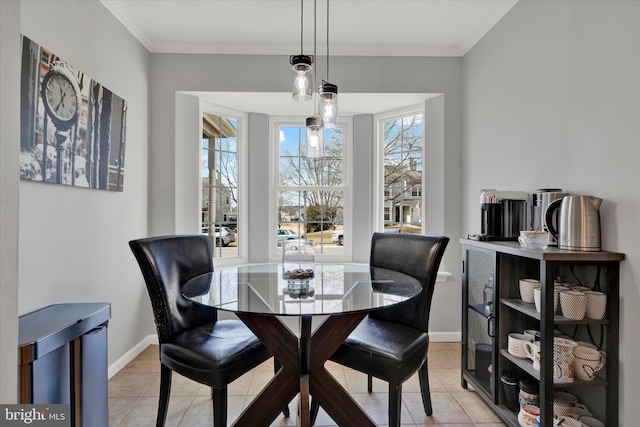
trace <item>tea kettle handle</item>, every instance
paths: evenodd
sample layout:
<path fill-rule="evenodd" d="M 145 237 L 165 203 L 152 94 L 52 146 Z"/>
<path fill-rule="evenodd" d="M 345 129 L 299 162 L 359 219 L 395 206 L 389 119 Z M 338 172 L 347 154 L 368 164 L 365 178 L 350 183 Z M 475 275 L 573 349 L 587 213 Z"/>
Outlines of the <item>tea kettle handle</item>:
<path fill-rule="evenodd" d="M 559 209 L 563 198 L 559 198 L 552 201 L 548 206 L 545 212 L 545 220 L 547 228 L 550 234 L 558 241 L 558 231 L 554 228 L 553 221 L 553 217 L 555 210 Z"/>

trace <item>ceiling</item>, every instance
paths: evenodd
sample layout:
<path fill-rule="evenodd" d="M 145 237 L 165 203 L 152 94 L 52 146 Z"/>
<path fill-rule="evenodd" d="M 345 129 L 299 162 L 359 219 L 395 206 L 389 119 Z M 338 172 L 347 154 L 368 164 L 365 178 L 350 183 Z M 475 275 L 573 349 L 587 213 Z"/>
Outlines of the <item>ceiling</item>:
<path fill-rule="evenodd" d="M 289 55 L 301 53 L 301 2 L 297 0 L 100 0 L 110 12 L 152 53 L 258 54 L 273 55 Z M 329 51 L 331 55 L 370 56 L 464 56 L 513 6 L 518 0 L 332 0 L 329 4 Z M 270 114 L 292 114 L 299 111 L 299 104 L 282 94 L 283 104 L 275 103 L 273 94 L 253 94 L 245 97 L 250 107 L 231 93 L 211 98 L 211 94 L 200 93 L 214 103 L 243 111 L 259 112 L 268 107 Z M 341 114 L 354 113 L 377 113 L 380 108 L 387 110 L 390 104 L 411 105 L 418 103 L 420 99 L 401 100 L 401 94 L 384 94 L 385 102 L 378 102 L 381 97 L 374 94 L 368 100 L 361 94 L 351 96 L 340 92 Z M 317 54 L 326 55 L 327 0 L 317 0 Z M 304 30 L 303 53 L 313 54 L 313 1 L 304 0 Z"/>

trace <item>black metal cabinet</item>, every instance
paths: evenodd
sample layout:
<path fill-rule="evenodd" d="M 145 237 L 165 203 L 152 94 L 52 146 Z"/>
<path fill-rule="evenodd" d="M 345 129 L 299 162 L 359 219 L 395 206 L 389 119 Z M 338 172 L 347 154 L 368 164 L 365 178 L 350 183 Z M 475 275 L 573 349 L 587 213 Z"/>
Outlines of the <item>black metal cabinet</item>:
<path fill-rule="evenodd" d="M 624 254 L 603 251 L 591 252 L 561 251 L 554 247 L 543 250 L 526 250 L 512 242 L 483 242 L 461 239 L 462 249 L 463 320 L 462 329 L 462 385 L 466 388 L 469 383 L 508 425 L 518 426 L 517 413 L 507 409 L 500 379 L 502 372 L 515 371 L 521 378 L 528 377 L 539 382 L 539 396 L 542 425 L 552 425 L 554 391 L 565 390 L 576 396 L 589 407 L 590 411 L 608 426 L 617 426 L 618 422 L 619 264 L 624 258 Z M 579 341 L 589 341 L 607 353 L 606 365 L 595 380 L 586 382 L 576 378 L 572 383 L 554 383 L 553 370 L 553 339 L 555 334 L 561 334 Z M 554 309 L 553 283 L 558 279 L 601 290 L 607 294 L 607 309 L 603 320 L 571 320 L 558 315 Z M 508 335 L 512 332 L 521 332 L 527 328 L 541 331 L 541 370 L 535 370 L 530 360 L 514 358 L 507 350 Z M 521 301 L 518 282 L 520 278 L 535 278 L 541 281 L 541 313 L 537 312 L 534 305 Z M 493 275 L 494 297 L 491 311 L 487 311 L 483 291 L 490 275 Z M 478 343 L 481 349 L 489 349 L 490 374 L 488 378 L 477 368 L 483 369 L 487 359 L 478 354 Z"/>
<path fill-rule="evenodd" d="M 106 427 L 108 423 L 107 360 L 107 328 L 111 313 L 111 306 L 107 303 L 67 303 L 52 305 L 19 317 L 19 403 L 32 404 L 68 404 L 70 408 L 70 426 Z"/>

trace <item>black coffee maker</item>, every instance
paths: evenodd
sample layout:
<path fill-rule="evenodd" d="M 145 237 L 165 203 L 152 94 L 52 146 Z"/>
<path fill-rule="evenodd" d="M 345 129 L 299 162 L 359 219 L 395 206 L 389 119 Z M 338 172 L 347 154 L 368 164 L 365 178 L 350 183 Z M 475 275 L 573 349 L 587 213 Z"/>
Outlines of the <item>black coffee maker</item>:
<path fill-rule="evenodd" d="M 521 230 L 527 230 L 527 205 L 528 195 L 526 192 L 514 191 L 500 191 L 493 189 L 483 189 L 481 192 L 480 202 L 481 206 L 481 234 L 469 238 L 475 238 L 479 240 L 517 240 Z"/>

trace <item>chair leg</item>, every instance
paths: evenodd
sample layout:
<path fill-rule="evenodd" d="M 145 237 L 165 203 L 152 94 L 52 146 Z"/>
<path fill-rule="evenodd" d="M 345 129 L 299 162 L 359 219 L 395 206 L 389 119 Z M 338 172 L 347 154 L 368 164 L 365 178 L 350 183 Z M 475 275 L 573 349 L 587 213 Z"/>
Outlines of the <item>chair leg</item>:
<path fill-rule="evenodd" d="M 221 389 L 213 389 L 213 411 L 214 427 L 227 427 L 227 386 Z"/>
<path fill-rule="evenodd" d="M 367 388 L 369 393 L 373 392 L 372 391 L 372 387 L 373 379 L 372 375 L 369 374 L 367 380 Z"/>
<path fill-rule="evenodd" d="M 274 357 L 273 359 L 274 361 L 274 373 L 277 373 L 280 369 L 282 366 L 280 362 Z M 282 412 L 285 417 L 289 417 L 290 415 L 290 411 L 288 405 L 286 405 L 282 411 Z"/>
<path fill-rule="evenodd" d="M 158 407 L 156 427 L 163 427 L 165 424 L 167 414 L 170 395 L 172 375 L 171 369 L 161 363 L 161 373 L 160 394 L 158 403 Z"/>
<path fill-rule="evenodd" d="M 318 413 L 319 409 L 319 405 L 317 401 L 313 399 L 313 396 L 311 400 L 310 411 L 310 422 L 312 427 L 315 423 Z"/>
<path fill-rule="evenodd" d="M 427 416 L 431 416 L 433 413 L 431 398 L 430 393 L 429 379 L 427 362 L 426 359 L 424 363 L 419 370 L 419 380 L 422 398 L 424 409 Z"/>
<path fill-rule="evenodd" d="M 388 411 L 389 423 L 389 427 L 400 427 L 401 421 L 401 407 L 402 389 L 402 385 L 394 385 L 389 382 L 389 407 Z"/>

